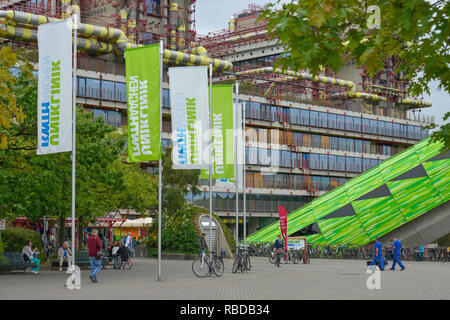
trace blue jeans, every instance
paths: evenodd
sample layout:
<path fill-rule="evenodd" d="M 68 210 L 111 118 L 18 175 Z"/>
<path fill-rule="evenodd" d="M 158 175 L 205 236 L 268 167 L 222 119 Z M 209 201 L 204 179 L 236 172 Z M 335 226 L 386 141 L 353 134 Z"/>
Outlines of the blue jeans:
<path fill-rule="evenodd" d="M 381 270 L 384 270 L 384 260 L 382 256 L 374 256 L 374 258 L 371 265 L 376 265 L 376 262 L 379 261 L 379 266 Z"/>
<path fill-rule="evenodd" d="M 398 262 L 398 265 L 402 268 L 400 269 L 404 269 L 405 268 L 403 264 L 402 263 L 399 258 L 399 254 L 394 254 L 393 263 L 392 268 L 390 269 L 395 269 L 395 266 Z"/>
<path fill-rule="evenodd" d="M 97 278 L 96 276 L 99 271 L 100 271 L 101 265 L 101 260 L 96 260 L 95 257 L 89 257 L 91 268 L 91 275 L 93 278 L 95 283 L 96 281 L 97 283 Z"/>

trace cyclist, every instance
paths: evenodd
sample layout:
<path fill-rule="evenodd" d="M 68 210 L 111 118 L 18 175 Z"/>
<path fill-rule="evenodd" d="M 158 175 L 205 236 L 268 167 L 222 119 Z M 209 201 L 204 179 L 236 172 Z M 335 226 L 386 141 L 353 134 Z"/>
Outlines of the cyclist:
<path fill-rule="evenodd" d="M 274 250 L 277 256 L 276 257 L 275 267 L 280 267 L 280 263 L 281 257 L 284 252 L 284 242 L 281 237 L 281 234 L 279 234 L 278 237 L 279 238 L 275 241 Z"/>
<path fill-rule="evenodd" d="M 201 259 L 203 255 L 205 252 L 206 254 L 206 249 L 207 245 L 206 240 L 206 234 L 204 233 L 203 232 L 199 240 L 200 256 Z"/>

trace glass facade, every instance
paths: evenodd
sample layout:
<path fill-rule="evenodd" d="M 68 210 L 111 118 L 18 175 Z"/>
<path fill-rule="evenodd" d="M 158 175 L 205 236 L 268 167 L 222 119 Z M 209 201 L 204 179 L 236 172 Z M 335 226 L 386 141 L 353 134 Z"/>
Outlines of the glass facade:
<path fill-rule="evenodd" d="M 94 118 L 101 117 L 103 118 L 104 122 L 113 126 L 119 127 L 123 124 L 122 123 L 121 113 L 117 111 L 101 109 L 93 109 L 94 113 Z"/>
<path fill-rule="evenodd" d="M 280 205 L 286 208 L 288 212 L 295 210 L 313 200 L 313 197 L 309 196 L 274 195 L 262 194 L 246 194 L 246 206 L 247 212 L 251 213 L 252 211 L 265 212 L 278 212 L 278 206 Z M 213 210 L 227 211 L 231 211 L 235 210 L 236 202 L 236 193 L 216 192 L 212 192 L 212 200 Z M 209 207 L 209 192 L 203 192 L 198 195 L 192 195 L 192 193 L 188 194 L 186 198 L 195 204 L 207 208 Z M 240 193 L 238 201 L 239 208 L 243 208 L 243 197 Z"/>
<path fill-rule="evenodd" d="M 287 121 L 293 124 L 334 129 L 372 134 L 376 135 L 389 136 L 419 140 L 425 138 L 428 134 L 427 130 L 422 130 L 420 126 L 407 125 L 378 120 L 350 116 L 330 113 L 293 108 L 279 107 L 252 101 L 246 101 L 246 115 L 247 119 L 275 121 Z M 270 113 L 268 109 L 270 106 Z"/>
<path fill-rule="evenodd" d="M 325 154 L 311 153 L 300 153 L 284 150 L 280 150 L 261 148 L 246 147 L 246 164 L 287 168 L 297 168 L 301 167 L 316 170 L 329 170 L 347 172 L 360 173 L 366 170 L 361 164 L 361 157 L 341 156 L 337 156 Z M 376 166 L 382 160 L 372 159 L 371 158 L 370 167 Z"/>
<path fill-rule="evenodd" d="M 110 81 L 101 79 L 97 79 L 81 77 L 77 77 L 78 81 L 77 90 L 77 96 L 91 98 L 114 101 L 127 102 L 126 93 L 126 84 L 121 82 Z"/>
<path fill-rule="evenodd" d="M 302 147 L 315 148 L 347 152 L 351 152 L 375 154 L 390 156 L 394 155 L 403 150 L 405 148 L 400 145 L 392 145 L 380 143 L 372 141 L 338 137 L 297 132 L 291 132 L 287 133 L 283 130 L 252 127 L 246 127 L 246 138 L 247 142 L 258 143 L 267 143 L 298 146 Z"/>

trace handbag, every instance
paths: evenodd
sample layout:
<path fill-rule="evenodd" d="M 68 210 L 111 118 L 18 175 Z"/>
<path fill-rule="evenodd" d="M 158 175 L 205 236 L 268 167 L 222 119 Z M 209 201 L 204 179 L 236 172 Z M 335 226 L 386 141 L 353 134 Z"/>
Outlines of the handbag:
<path fill-rule="evenodd" d="M 276 248 L 275 251 L 276 254 L 282 254 L 284 252 L 283 248 Z"/>

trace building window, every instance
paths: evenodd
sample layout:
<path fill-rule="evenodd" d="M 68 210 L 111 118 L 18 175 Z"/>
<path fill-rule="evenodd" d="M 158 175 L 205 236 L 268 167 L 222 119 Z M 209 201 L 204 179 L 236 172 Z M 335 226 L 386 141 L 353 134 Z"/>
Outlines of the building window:
<path fill-rule="evenodd" d="M 127 102 L 126 84 L 125 83 L 121 83 L 117 82 L 115 84 L 116 98 L 118 101 L 123 102 Z"/>
<path fill-rule="evenodd" d="M 114 83 L 115 82 L 102 80 L 101 83 L 101 98 L 107 100 L 115 100 L 115 87 Z"/>
<path fill-rule="evenodd" d="M 89 78 L 87 78 L 86 81 L 86 95 L 87 97 L 98 98 L 99 100 L 100 96 L 100 80 Z"/>

